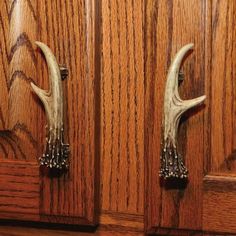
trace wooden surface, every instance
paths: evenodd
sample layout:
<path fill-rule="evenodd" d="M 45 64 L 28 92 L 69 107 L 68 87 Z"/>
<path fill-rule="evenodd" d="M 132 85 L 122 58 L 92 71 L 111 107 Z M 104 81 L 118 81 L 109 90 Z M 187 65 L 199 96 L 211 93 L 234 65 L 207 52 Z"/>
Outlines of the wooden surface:
<path fill-rule="evenodd" d="M 211 35 L 211 39 L 209 45 L 211 49 L 207 51 L 207 57 L 212 59 L 210 60 L 209 65 L 212 70 L 207 73 L 210 80 L 209 85 L 209 89 L 211 90 L 210 105 L 211 113 L 210 111 L 211 142 L 211 157 L 209 161 L 209 166 L 208 171 L 217 172 L 224 172 L 226 173 L 235 172 L 235 150 L 236 146 L 235 139 L 235 109 L 236 93 L 235 89 L 236 69 L 236 47 L 235 43 L 236 35 L 235 29 L 236 15 L 236 5 L 235 1 L 213 1 L 211 10 L 208 14 L 211 19 L 207 34 Z"/>
<path fill-rule="evenodd" d="M 218 175 L 213 176 L 209 175 L 204 178 L 204 185 L 203 208 L 203 229 L 207 231 L 224 232 L 233 233 L 231 232 L 236 232 L 236 224 L 232 219 L 236 214 L 236 176 L 226 176 Z"/>
<path fill-rule="evenodd" d="M 8 50 L 9 46 L 8 45 L 9 29 L 8 10 L 7 5 L 5 1 L 1 1 L 0 4 L 0 35 L 1 33 L 0 42 L 0 48 L 1 52 L 0 61 L 0 74 L 1 78 L 0 83 L 1 90 L 0 97 L 0 105 L 1 103 L 0 110 L 0 129 L 6 129 L 6 125 L 8 114 L 8 99 L 4 99 L 9 96 L 8 95 L 9 92 L 8 85 L 9 72 L 8 67 L 9 69 Z M 0 158 L 2 158 L 2 154 L 0 155 L 1 157 Z M 1 144 L 1 149 L 3 149 Z"/>
<path fill-rule="evenodd" d="M 114 231 L 97 231 L 92 235 L 142 235 L 143 233 L 132 233 L 127 231 L 143 231 L 145 222 L 146 229 L 160 235 L 207 235 L 201 232 L 202 228 L 217 236 L 215 232 L 235 232 L 234 214 L 235 150 L 235 103 L 235 29 L 235 2 L 231 0 L 204 0 L 200 1 L 188 0 L 136 0 L 108 0 L 96 1 L 92 0 L 56 1 L 5 0 L 0 2 L 0 77 L 0 179 L 0 211 L 0 218 L 76 224 L 90 224 L 96 221 L 103 225 L 118 228 Z M 45 60 L 34 44 L 35 39 L 45 43 L 51 48 L 59 62 L 69 68 L 69 77 L 63 83 L 66 100 L 64 104 L 66 139 L 70 143 L 71 155 L 70 172 L 60 177 L 52 178 L 40 174 L 36 158 L 42 153 L 45 140 L 45 115 L 42 105 L 30 90 L 29 82 L 33 81 L 42 88 L 48 89 L 48 75 Z M 178 151 L 183 154 L 189 173 L 189 181 L 186 187 L 175 183 L 166 188 L 162 188 L 158 175 L 164 90 L 168 68 L 176 52 L 184 45 L 191 42 L 195 45 L 193 51 L 183 63 L 184 80 L 179 88 L 181 97 L 185 100 L 207 94 L 205 105 L 186 113 L 180 122 Z M 45 235 L 73 235 L 78 233 L 57 230 L 12 228 L 0 226 L 0 235 L 31 235 L 36 232 Z M 79 235 L 91 235 L 86 233 Z"/>
<path fill-rule="evenodd" d="M 144 115 L 144 82 L 143 71 L 142 18 L 143 5 L 141 0 L 137 4 L 133 1 L 103 1 L 102 7 L 92 1 L 77 1 L 69 3 L 65 1 L 28 1 L 5 1 L 1 3 L 2 30 L 4 34 L 1 43 L 4 50 L 1 58 L 3 66 L 8 68 L 1 70 L 2 78 L 8 79 L 11 71 L 13 75 L 9 82 L 13 87 L 10 98 L 6 99 L 8 92 L 6 84 L 1 87 L 6 88 L 6 94 L 1 93 L 2 98 L 1 109 L 7 109 L 7 102 L 11 101 L 9 125 L 10 130 L 18 121 L 18 116 L 22 121 L 16 128 L 20 129 L 16 135 L 24 138 L 19 146 L 25 144 L 26 149 L 21 152 L 34 163 L 37 163 L 37 157 L 42 153 L 45 135 L 45 115 L 39 100 L 32 94 L 29 88 L 29 82 L 33 81 L 41 87 L 46 89 L 48 84 L 46 63 L 40 52 L 34 45 L 34 40 L 39 40 L 47 44 L 53 51 L 59 62 L 66 65 L 69 70 L 69 77 L 64 83 L 64 95 L 68 98 L 64 110 L 68 110 L 65 123 L 69 125 L 65 127 L 67 140 L 70 144 L 72 160 L 70 174 L 57 178 L 51 179 L 46 176 L 41 176 L 42 183 L 41 188 L 40 212 L 42 221 L 59 222 L 57 221 L 69 222 L 64 216 L 71 216 L 71 222 L 76 223 L 81 222 L 75 216 L 83 215 L 92 221 L 93 207 L 93 199 L 96 195 L 93 186 L 93 180 L 96 174 L 96 184 L 97 190 L 101 179 L 100 198 L 95 198 L 100 202 L 101 212 L 100 223 L 105 224 L 111 224 L 143 229 L 144 222 L 143 217 L 144 207 L 143 203 L 144 191 L 143 126 Z M 19 158 L 21 153 L 13 144 L 6 150 L 6 139 L 4 135 L 0 147 L 3 153 L 9 153 L 10 148 L 16 149 L 14 155 L 8 154 L 12 158 Z M 7 60 L 9 52 L 8 40 L 12 48 L 11 57 L 15 60 L 9 65 Z M 94 163 L 94 157 L 99 162 L 99 153 L 96 148 L 101 142 L 101 163 Z M 94 23 L 98 18 L 98 14 L 102 14 L 102 21 L 95 27 Z M 101 69 L 101 95 L 97 82 Z M 96 171 L 101 170 L 101 178 L 93 171 L 96 164 Z M 27 92 L 26 97 L 19 93 L 20 88 Z M 25 219 L 24 215 L 19 214 L 13 217 Z M 25 151 L 36 152 L 28 156 Z M 101 55 L 101 67 L 98 59 Z M 1 124 L 5 128 L 5 119 Z M 99 31 L 101 25 L 101 36 L 98 35 Z M 52 214 L 58 217 L 47 217 Z M 98 132 L 101 127 L 101 137 Z M 92 114 L 96 110 L 96 117 Z M 4 218 L 10 217 L 7 213 Z M 26 141 L 32 146 L 27 146 Z"/>
<path fill-rule="evenodd" d="M 15 226 L 0 226 L 0 234 L 3 236 L 30 236 L 34 234 L 38 236 L 73 236 L 77 235 L 82 236 L 120 236 L 124 235 L 131 236 L 141 236 L 148 235 L 141 232 L 134 232 L 130 231 L 125 228 L 121 229 L 111 229 L 102 227 L 98 227 L 98 229 L 94 231 L 87 231 L 84 229 L 70 229 L 64 230 L 60 229 L 32 228 L 34 227 L 30 228 Z M 233 234 L 227 234 L 205 233 L 182 230 L 160 229 L 159 231 L 158 229 L 158 234 L 162 236 L 229 236 Z"/>
<path fill-rule="evenodd" d="M 143 126 L 144 118 L 144 85 L 143 62 L 143 46 L 142 41 L 143 35 L 142 24 L 143 2 L 140 0 L 136 1 L 116 0 L 104 0 L 102 3 L 102 10 L 101 29 L 102 39 L 101 44 L 102 48 L 101 61 L 101 159 L 101 205 L 102 213 L 101 220 L 103 224 L 117 222 L 119 225 L 119 218 L 122 217 L 121 224 L 129 224 L 140 225 L 137 227 L 143 227 L 144 197 L 144 136 Z"/>
<path fill-rule="evenodd" d="M 212 5 L 208 8 L 207 15 L 208 19 L 206 32 L 208 36 L 208 48 L 206 52 L 206 56 L 209 60 L 207 64 L 208 66 L 207 75 L 209 98 L 209 127 L 210 135 L 209 139 L 210 154 L 206 162 L 206 171 L 208 174 L 204 179 L 203 216 L 203 229 L 211 231 L 220 232 L 236 233 L 236 228 L 234 223 L 231 219 L 236 215 L 235 202 L 235 189 L 234 187 L 236 179 L 235 170 L 235 80 L 236 76 L 235 71 L 236 66 L 235 62 L 236 48 L 235 42 L 236 34 L 235 30 L 236 14 L 236 6 L 235 1 L 212 1 Z"/>
<path fill-rule="evenodd" d="M 37 214 L 39 213 L 38 205 L 39 193 L 39 177 L 37 173 L 37 165 L 28 165 L 15 163 L 14 169 L 11 164 L 7 163 L 1 163 L 0 170 L 0 215 L 2 215 L 6 212 L 13 212 Z M 19 170 L 23 171 L 19 174 Z M 7 186 L 7 188 L 4 187 Z"/>
<path fill-rule="evenodd" d="M 1 86 L 1 104 L 2 114 L 0 119 L 2 131 L 0 131 L 1 149 L 0 159 L 1 191 L 8 192 L 5 199 L 1 199 L 0 204 L 5 213 L 3 218 L 20 219 L 19 214 L 25 214 L 22 219 L 70 223 L 93 224 L 96 220 L 95 208 L 98 208 L 98 192 L 99 188 L 98 167 L 99 153 L 97 146 L 99 139 L 96 127 L 100 120 L 95 115 L 100 108 L 99 100 L 96 99 L 99 88 L 97 84 L 97 67 L 95 61 L 96 54 L 95 47 L 97 36 L 94 26 L 98 16 L 95 11 L 98 7 L 94 1 L 81 1 L 69 2 L 60 0 L 51 2 L 46 1 L 14 0 L 1 1 L 0 22 L 2 35 L 1 40 Z M 39 100 L 31 91 L 29 82 L 33 81 L 42 88 L 48 89 L 48 74 L 45 59 L 34 44 L 35 40 L 44 42 L 52 49 L 59 63 L 66 65 L 69 71 L 69 78 L 62 83 L 66 99 L 64 106 L 66 111 L 65 118 L 66 142 L 70 143 L 70 168 L 69 172 L 58 177 L 50 177 L 39 171 L 37 159 L 42 153 L 45 142 L 45 114 Z M 33 189 L 38 195 L 29 200 L 25 191 Z M 34 178 L 27 174 L 32 165 L 34 165 Z M 10 174 L 5 174 L 6 169 L 4 165 L 5 161 Z M 21 188 L 22 182 L 27 182 L 25 186 Z M 30 209 L 32 205 L 34 208 L 33 213 Z M 13 210 L 16 214 L 10 214 Z M 97 184 L 95 189 L 95 178 Z M 29 203 L 27 208 L 25 202 Z M 25 170 L 19 166 L 24 166 Z M 21 193 L 16 191 L 21 189 Z M 16 181 L 11 180 L 15 177 Z"/>
<path fill-rule="evenodd" d="M 184 62 L 183 66 L 184 80 L 179 88 L 180 92 L 180 96 L 184 99 L 189 99 L 204 94 L 204 34 L 198 34 L 204 30 L 204 17 L 205 1 L 150 1 L 146 2 L 145 21 L 145 86 L 145 161 L 145 165 L 146 179 L 145 183 L 146 195 L 146 225 L 147 229 L 152 230 L 157 227 L 189 229 L 200 230 L 202 223 L 202 207 L 201 209 L 202 197 L 201 186 L 203 170 L 204 146 L 203 132 L 204 124 L 203 107 L 187 112 L 181 122 L 179 133 L 179 151 L 185 158 L 185 162 L 189 172 L 189 183 L 185 189 L 175 183 L 166 188 L 161 186 L 159 176 L 159 162 L 161 139 L 161 125 L 164 95 L 167 71 L 172 59 L 178 50 L 184 45 L 188 43 L 194 43 L 194 49 Z"/>
<path fill-rule="evenodd" d="M 235 205 L 235 133 L 235 48 L 235 34 L 236 6 L 234 1 L 148 1 L 145 13 L 145 32 L 146 47 L 145 82 L 146 86 L 145 95 L 145 154 L 147 158 L 145 164 L 146 179 L 145 184 L 147 190 L 146 199 L 147 208 L 146 215 L 146 228 L 161 234 L 163 228 L 171 228 L 173 232 L 166 230 L 166 235 L 178 233 L 178 229 L 201 231 L 202 230 L 210 232 L 214 235 L 218 232 L 226 235 L 232 232 L 234 236 L 236 232 L 235 223 L 231 220 L 236 216 Z M 189 181 L 186 186 L 176 183 L 172 183 L 165 187 L 159 181 L 158 175 L 159 165 L 160 142 L 163 93 L 166 80 L 166 71 L 176 51 L 188 42 L 193 42 L 196 48 L 183 64 L 183 70 L 185 77 L 180 87 L 182 90 L 181 97 L 190 98 L 206 93 L 207 99 L 204 106 L 187 114 L 181 123 L 179 138 L 179 148 L 185 157 L 186 166 L 189 170 Z"/>
<path fill-rule="evenodd" d="M 131 236 L 144 236 L 144 233 L 126 231 L 126 230 L 122 232 L 122 231 L 109 230 L 99 229 L 94 232 L 84 232 L 79 230 L 71 230 L 73 231 L 68 230 L 50 229 L 30 228 L 6 226 L 0 226 L 0 234 L 3 236 L 32 236 L 30 235 L 44 236 L 91 236 L 120 236 L 124 235 Z"/>
<path fill-rule="evenodd" d="M 96 39 L 94 26 L 96 18 L 95 7 L 95 1 L 75 1 L 74 3 L 65 1 L 55 1 L 51 2 L 45 1 L 38 1 L 38 15 L 41 25 L 39 30 L 40 40 L 50 46 L 57 57 L 59 63 L 66 65 L 69 71 L 69 75 L 66 81 L 63 82 L 64 86 L 64 96 L 68 98 L 63 108 L 67 111 L 64 123 L 67 134 L 67 141 L 70 145 L 70 170 L 66 175 L 56 178 L 49 179 L 46 175 L 43 179 L 42 190 L 41 212 L 46 215 L 50 215 L 71 216 L 75 217 L 82 216 L 90 222 L 94 221 L 94 214 L 95 202 L 98 196 L 94 186 L 95 177 L 98 187 L 99 180 L 96 175 L 95 160 L 99 161 L 99 154 L 95 144 L 95 123 L 97 118 L 95 112 L 95 106 L 99 106 L 95 97 L 97 87 L 95 75 L 95 49 Z M 39 68 L 43 73 L 40 81 L 41 87 L 45 87 L 46 82 L 44 78 L 46 74 L 43 65 Z"/>
<path fill-rule="evenodd" d="M 1 192 L 1 199 L 0 203 L 1 213 L 1 218 L 18 218 L 37 220 L 39 219 L 39 204 L 40 188 L 39 171 L 36 160 L 37 154 L 37 144 L 39 143 L 38 126 L 37 120 L 33 123 L 33 119 L 38 117 L 41 109 L 36 105 L 30 89 L 29 82 L 37 73 L 37 58 L 30 41 L 35 38 L 37 29 L 35 21 L 31 20 L 26 24 L 26 19 L 29 20 L 31 15 L 31 10 L 25 2 L 9 1 L 1 1 L 0 22 L 2 35 L 1 40 L 1 110 L 2 108 L 0 138 L 1 142 L 0 161 L 0 170 L 1 182 L 0 186 Z M 25 12 L 25 17 L 20 14 L 21 10 Z M 16 28 L 16 21 L 18 23 Z"/>

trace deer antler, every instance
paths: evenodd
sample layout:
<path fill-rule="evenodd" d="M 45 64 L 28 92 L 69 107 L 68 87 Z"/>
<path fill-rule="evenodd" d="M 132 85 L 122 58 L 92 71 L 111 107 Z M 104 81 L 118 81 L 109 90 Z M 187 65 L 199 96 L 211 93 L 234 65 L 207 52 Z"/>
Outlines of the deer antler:
<path fill-rule="evenodd" d="M 193 48 L 193 44 L 187 44 L 179 50 L 174 59 L 171 65 L 168 73 L 165 91 L 164 104 L 164 116 L 162 125 L 164 130 L 163 135 L 162 151 L 161 156 L 161 161 L 160 176 L 164 178 L 164 179 L 172 177 L 179 178 L 187 178 L 188 174 L 187 168 L 184 165 L 182 157 L 178 154 L 176 145 L 177 143 L 177 133 L 180 119 L 182 114 L 189 109 L 196 106 L 200 104 L 204 101 L 206 97 L 205 95 L 194 99 L 188 100 L 182 100 L 179 95 L 178 88 L 178 80 L 180 67 L 183 59 L 187 52 Z"/>
<path fill-rule="evenodd" d="M 50 168 L 55 168 L 60 169 L 68 167 L 68 163 L 69 145 L 63 143 L 64 139 L 63 124 L 63 95 L 61 74 L 60 69 L 55 57 L 52 52 L 48 46 L 41 42 L 36 42 L 36 44 L 42 51 L 45 57 L 48 66 L 49 74 L 49 79 L 50 83 L 49 87 L 49 91 L 42 90 L 34 84 L 30 83 L 33 90 L 38 96 L 44 105 L 48 123 L 47 127 L 47 131 L 46 146 L 43 156 L 39 158 L 41 166 L 42 164 Z"/>

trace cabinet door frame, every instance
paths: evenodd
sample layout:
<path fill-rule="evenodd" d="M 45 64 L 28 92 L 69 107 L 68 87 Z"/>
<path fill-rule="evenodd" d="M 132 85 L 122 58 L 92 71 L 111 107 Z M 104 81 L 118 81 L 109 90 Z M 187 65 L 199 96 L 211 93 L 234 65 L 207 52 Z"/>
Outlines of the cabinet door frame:
<path fill-rule="evenodd" d="M 199 1 L 202 7 L 197 7 L 198 2 L 188 1 L 182 1 L 183 5 L 179 8 L 175 5 L 166 2 L 166 11 L 162 20 L 168 32 L 173 32 L 179 14 L 179 19 L 183 19 L 182 10 L 185 8 L 186 21 L 191 11 L 193 16 L 199 19 L 199 24 L 193 24 L 194 18 L 188 21 L 189 27 L 182 23 L 182 27 L 187 31 L 182 33 L 181 38 L 186 39 L 188 34 L 192 35 L 195 42 L 198 36 L 196 32 L 200 24 L 200 38 L 199 45 L 194 42 L 196 47 L 202 47 L 199 51 L 194 50 L 193 54 L 198 53 L 195 63 L 203 64 L 201 72 L 193 82 L 197 82 L 196 91 L 203 91 L 207 96 L 204 110 L 194 114 L 180 129 L 179 145 L 185 153 L 187 165 L 190 169 L 189 182 L 186 188 L 182 189 L 178 186 L 174 189 L 161 188 L 158 178 L 159 147 L 160 143 L 160 123 L 157 119 L 161 117 L 161 96 L 154 90 L 157 83 L 160 89 L 164 88 L 163 81 L 157 77 L 158 73 L 154 71 L 154 67 L 161 64 L 156 64 L 161 57 L 152 52 L 157 44 L 156 38 L 158 26 L 158 11 L 164 11 L 160 4 L 154 5 L 149 0 L 146 9 L 147 33 L 146 37 L 147 43 L 147 57 L 146 72 L 147 82 L 145 102 L 146 115 L 145 122 L 145 145 L 146 161 L 145 165 L 146 179 L 146 210 L 145 215 L 147 231 L 159 234 L 187 235 L 191 232 L 201 235 L 206 232 L 219 233 L 236 233 L 236 223 L 232 220 L 236 214 L 236 203 L 235 144 L 235 92 L 236 62 L 235 57 L 236 47 L 235 43 L 236 33 L 234 29 L 236 18 L 236 5 L 234 1 Z M 164 30 L 162 43 L 167 49 L 167 55 L 170 55 L 168 50 L 176 46 L 179 36 L 173 34 L 171 38 Z M 184 72 L 194 75 L 194 71 L 184 66 Z M 184 7 L 192 2 L 193 7 Z M 194 98 L 194 89 L 189 88 Z M 180 24 L 177 31 L 181 32 Z M 192 168 L 194 162 L 196 168 Z M 167 40 L 168 46 L 164 45 Z M 168 56 L 168 65 L 170 64 Z M 183 146 L 184 142 L 188 144 Z M 195 159 L 191 160 L 194 155 Z"/>
<path fill-rule="evenodd" d="M 234 158 L 235 154 L 235 94 L 236 62 L 235 64 L 236 47 L 235 43 L 236 35 L 234 27 L 236 20 L 236 5 L 234 1 L 217 1 L 215 0 L 208 4 L 206 19 L 206 73 L 207 83 L 206 90 L 210 99 L 208 110 L 208 117 L 209 125 L 206 129 L 206 136 L 209 144 L 205 146 L 205 159 L 203 185 L 203 230 L 213 232 L 236 233 L 236 226 L 232 219 L 236 214 L 236 209 L 235 205 L 236 199 L 236 178 Z"/>
<path fill-rule="evenodd" d="M 99 148 L 100 102 L 99 98 L 100 90 L 99 82 L 100 78 L 100 62 L 99 58 L 100 50 L 100 23 L 100 5 L 96 0 L 80 1 L 70 4 L 64 1 L 51 2 L 43 1 L 32 2 L 27 0 L 9 2 L 3 1 L 1 13 L 1 28 L 4 35 L 1 45 L 5 50 L 2 58 L 2 64 L 7 73 L 4 74 L 8 91 L 1 97 L 8 113 L 5 126 L 2 125 L 0 133 L 0 190 L 2 194 L 0 198 L 0 219 L 33 221 L 72 224 L 96 225 L 98 221 L 99 193 Z M 70 143 L 70 167 L 68 172 L 58 177 L 49 177 L 40 170 L 37 157 L 42 154 L 45 137 L 45 114 L 39 100 L 30 92 L 30 82 L 34 82 L 43 88 L 48 88 L 48 76 L 45 59 L 36 48 L 34 41 L 41 41 L 48 45 L 52 50 L 59 63 L 65 64 L 69 70 L 68 80 L 63 81 L 63 88 L 66 101 L 64 105 L 66 110 L 65 125 L 66 140 Z M 25 103 L 18 109 L 17 108 L 18 102 Z M 17 123 L 18 115 L 24 122 Z M 25 96 L 20 97 L 22 92 L 26 91 Z M 5 58 L 8 63 L 3 63 Z M 29 128 L 27 124 L 34 129 Z"/>

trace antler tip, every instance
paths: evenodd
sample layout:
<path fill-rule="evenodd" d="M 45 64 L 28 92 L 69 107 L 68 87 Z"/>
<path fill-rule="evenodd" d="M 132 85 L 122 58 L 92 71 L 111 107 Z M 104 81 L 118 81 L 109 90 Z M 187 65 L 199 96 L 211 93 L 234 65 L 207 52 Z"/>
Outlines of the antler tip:
<path fill-rule="evenodd" d="M 194 44 L 192 43 L 188 43 L 190 44 L 187 44 L 183 47 L 187 47 L 189 50 L 194 48 Z"/>
<path fill-rule="evenodd" d="M 206 95 L 202 95 L 199 99 L 202 101 L 199 103 L 203 103 L 205 101 L 206 97 Z"/>
<path fill-rule="evenodd" d="M 39 90 L 42 90 L 36 86 L 33 82 L 30 82 L 31 87 L 34 92 L 38 95 L 39 95 Z"/>
<path fill-rule="evenodd" d="M 31 87 L 34 88 L 35 86 L 36 85 L 32 82 L 30 82 Z"/>
<path fill-rule="evenodd" d="M 35 44 L 43 51 L 44 55 L 46 51 L 50 51 L 50 50 L 47 45 L 39 41 L 35 41 Z"/>
<path fill-rule="evenodd" d="M 35 41 L 35 44 L 39 46 L 39 45 L 43 44 L 43 43 L 39 41 Z"/>

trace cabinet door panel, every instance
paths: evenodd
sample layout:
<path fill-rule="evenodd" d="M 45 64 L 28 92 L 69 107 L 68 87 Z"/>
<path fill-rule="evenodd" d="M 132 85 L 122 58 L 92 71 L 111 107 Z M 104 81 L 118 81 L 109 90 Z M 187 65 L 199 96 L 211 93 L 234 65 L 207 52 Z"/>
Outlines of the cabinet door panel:
<path fill-rule="evenodd" d="M 207 64 L 208 68 L 206 76 L 209 78 L 209 96 L 210 100 L 209 109 L 209 129 L 210 133 L 209 142 L 209 152 L 210 154 L 206 160 L 206 175 L 203 180 L 204 185 L 203 192 L 203 229 L 210 231 L 236 233 L 236 228 L 235 223 L 232 219 L 236 217 L 236 210 L 235 206 L 236 198 L 235 185 L 236 181 L 235 154 L 235 125 L 236 93 L 235 89 L 236 69 L 236 46 L 235 42 L 236 36 L 235 24 L 236 20 L 236 5 L 235 1 L 212 1 L 211 7 L 208 8 L 207 16 L 209 20 L 206 25 L 207 26 L 206 33 L 209 38 L 208 43 L 208 47 L 206 51 L 206 57 L 210 59 Z"/>
<path fill-rule="evenodd" d="M 35 103 L 34 99 L 31 93 L 29 82 L 36 78 L 37 70 L 37 57 L 30 40 L 35 39 L 37 28 L 36 20 L 32 20 L 31 8 L 36 8 L 36 5 L 31 5 L 31 2 L 23 1 L 21 3 L 14 1 L 1 1 L 0 5 L 1 33 L 0 45 L 1 49 L 1 63 L 0 67 L 1 75 L 1 88 L 0 93 L 1 99 L 0 103 L 1 111 L 0 150 L 0 218 L 12 219 L 39 220 L 40 181 L 39 172 L 39 167 L 37 163 L 39 137 L 37 133 L 38 123 L 33 121 L 40 113 L 39 103 Z M 30 18 L 30 24 L 26 27 L 23 13 Z"/>
<path fill-rule="evenodd" d="M 200 230 L 202 226 L 202 189 L 201 191 L 203 172 L 204 144 L 204 111 L 203 107 L 185 113 L 180 125 L 178 142 L 179 151 L 185 158 L 185 163 L 189 171 L 189 183 L 185 189 L 178 185 L 171 188 L 167 188 L 161 187 L 159 175 L 160 152 L 161 142 L 161 125 L 165 87 L 168 67 L 170 66 L 171 61 L 178 50 L 187 43 L 194 43 L 194 50 L 184 62 L 183 66 L 184 80 L 179 88 L 180 96 L 184 99 L 194 98 L 204 94 L 204 54 L 205 46 L 204 29 L 206 1 L 180 1 L 147 1 L 146 5 L 145 20 L 146 33 L 145 37 L 146 53 L 145 78 L 146 82 L 145 101 L 145 166 L 146 178 L 145 182 L 146 192 L 146 226 L 148 230 L 153 231 L 162 228 L 178 228 L 192 230 Z"/>
<path fill-rule="evenodd" d="M 235 185 L 236 181 L 235 166 L 235 86 L 236 50 L 235 37 L 236 5 L 234 1 L 206 1 L 148 1 L 146 9 L 146 41 L 147 49 L 146 78 L 147 82 L 145 102 L 146 115 L 145 120 L 145 152 L 147 157 L 146 162 L 146 185 L 147 191 L 146 226 L 149 231 L 161 232 L 162 228 L 168 228 L 181 233 L 180 229 L 211 232 L 214 234 L 223 232 L 236 234 L 236 229 L 234 219 L 236 215 L 235 203 L 236 199 Z M 188 42 L 193 42 L 195 46 L 193 52 L 184 63 L 183 69 L 185 76 L 184 81 L 180 88 L 182 98 L 191 98 L 205 93 L 207 97 L 205 107 L 187 113 L 182 121 L 179 131 L 179 148 L 184 155 L 186 164 L 189 170 L 189 181 L 185 189 L 177 185 L 167 188 L 161 187 L 158 176 L 159 166 L 161 123 L 163 104 L 163 95 L 166 79 L 166 71 L 175 52 Z"/>
<path fill-rule="evenodd" d="M 96 11 L 99 7 L 93 0 L 83 1 L 32 1 L 28 0 L 18 1 L 5 0 L 1 2 L 0 18 L 1 32 L 3 36 L 0 40 L 1 54 L 1 99 L 0 103 L 2 114 L 0 114 L 1 125 L 0 138 L 0 218 L 45 221 L 60 223 L 87 224 L 96 224 L 97 190 L 94 179 L 99 180 L 96 166 L 99 160 L 99 156 L 97 151 L 98 139 L 96 116 L 99 110 L 99 104 L 97 100 L 99 89 L 96 73 L 98 67 L 95 62 L 97 33 L 95 33 L 95 22 L 98 18 Z M 38 157 L 42 155 L 45 142 L 45 130 L 46 120 L 42 105 L 38 98 L 31 92 L 30 81 L 35 83 L 40 87 L 48 89 L 48 74 L 45 59 L 34 44 L 35 40 L 44 42 L 51 48 L 59 63 L 66 65 L 69 71 L 69 77 L 63 82 L 65 121 L 66 142 L 70 143 L 70 166 L 68 172 L 59 176 L 50 176 L 41 171 L 38 164 Z"/>

